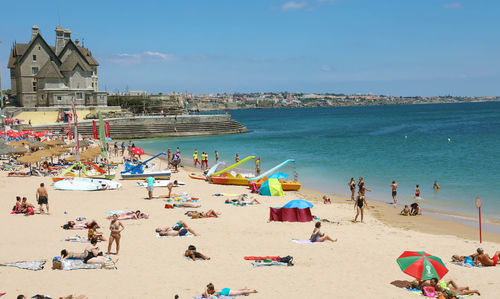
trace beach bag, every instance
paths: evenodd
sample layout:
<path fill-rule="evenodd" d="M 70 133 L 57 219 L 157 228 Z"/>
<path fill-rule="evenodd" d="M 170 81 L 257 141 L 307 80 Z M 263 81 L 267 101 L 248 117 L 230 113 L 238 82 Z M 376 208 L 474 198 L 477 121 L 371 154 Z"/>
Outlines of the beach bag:
<path fill-rule="evenodd" d="M 165 204 L 165 209 L 173 209 L 174 208 L 173 205 L 169 204 Z"/>
<path fill-rule="evenodd" d="M 289 256 L 281 257 L 280 262 L 283 263 L 287 263 L 288 266 L 293 266 L 293 257 L 288 255 Z"/>
<path fill-rule="evenodd" d="M 435 298 L 436 294 L 435 288 L 431 286 L 424 286 L 422 289 L 423 294 L 428 297 Z"/>
<path fill-rule="evenodd" d="M 102 264 L 102 268 L 105 269 L 106 269 L 110 270 L 115 269 L 115 265 L 112 260 L 108 260 L 106 261 Z"/>

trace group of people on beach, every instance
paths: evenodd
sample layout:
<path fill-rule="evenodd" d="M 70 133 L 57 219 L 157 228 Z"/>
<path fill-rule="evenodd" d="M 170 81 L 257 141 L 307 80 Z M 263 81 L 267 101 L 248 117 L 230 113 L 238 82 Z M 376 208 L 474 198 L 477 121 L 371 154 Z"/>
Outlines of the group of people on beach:
<path fill-rule="evenodd" d="M 366 192 L 370 192 L 372 190 L 367 189 L 364 181 L 363 177 L 359 177 L 357 185 L 353 176 L 348 184 L 351 194 L 351 200 L 354 201 L 354 209 L 356 210 L 356 214 L 352 222 L 357 223 L 358 216 L 360 216 L 360 220 L 363 224 L 364 213 L 364 209 L 368 207 L 366 200 Z M 356 185 L 358 188 L 358 193 L 355 199 Z"/>
<path fill-rule="evenodd" d="M 21 197 L 17 195 L 15 204 L 12 209 L 12 214 L 18 214 L 33 215 L 36 213 L 45 214 L 43 213 L 49 214 L 48 193 L 43 183 L 41 183 L 39 187 L 36 191 L 36 198 L 39 208 L 37 211 L 34 205 L 28 202 L 26 197 L 21 198 Z M 44 207 L 47 209 L 45 213 Z"/>
<path fill-rule="evenodd" d="M 198 158 L 198 153 L 197 149 L 194 150 L 193 159 L 194 167 L 196 168 L 199 163 L 201 170 L 209 169 L 208 168 L 208 153 L 206 152 L 202 152 L 201 155 L 201 162 Z M 218 160 L 218 152 L 216 151 L 215 150 L 216 160 Z"/>
<path fill-rule="evenodd" d="M 465 256 L 457 255 L 453 255 L 452 257 L 452 261 L 456 262 L 460 262 L 472 266 L 496 266 L 500 257 L 500 251 L 496 251 L 494 255 L 491 257 L 487 254 L 486 254 L 482 248 L 478 248 L 475 253 Z"/>

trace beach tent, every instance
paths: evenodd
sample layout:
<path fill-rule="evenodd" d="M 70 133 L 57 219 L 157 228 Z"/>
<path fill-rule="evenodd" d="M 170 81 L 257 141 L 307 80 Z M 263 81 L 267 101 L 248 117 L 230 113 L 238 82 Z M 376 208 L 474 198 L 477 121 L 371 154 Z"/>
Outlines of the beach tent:
<path fill-rule="evenodd" d="M 309 222 L 313 220 L 310 208 L 314 205 L 304 200 L 293 200 L 288 203 L 284 206 L 280 208 L 270 208 L 270 221 L 276 221 L 299 222 Z"/>
<path fill-rule="evenodd" d="M 259 191 L 260 195 L 269 196 L 284 196 L 283 190 L 281 184 L 278 180 L 279 179 L 269 179 L 262 183 L 262 184 Z"/>

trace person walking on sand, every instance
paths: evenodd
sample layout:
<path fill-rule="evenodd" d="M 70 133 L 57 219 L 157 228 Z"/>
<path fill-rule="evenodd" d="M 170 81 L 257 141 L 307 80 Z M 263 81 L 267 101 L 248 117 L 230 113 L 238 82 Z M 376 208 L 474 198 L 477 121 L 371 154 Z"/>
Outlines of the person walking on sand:
<path fill-rule="evenodd" d="M 236 153 L 235 158 L 235 162 L 238 163 L 240 161 L 238 153 Z"/>
<path fill-rule="evenodd" d="M 398 183 L 397 185 L 396 181 L 392 181 L 391 187 L 392 189 L 392 195 L 394 207 L 395 209 L 397 205 L 397 191 Z"/>
<path fill-rule="evenodd" d="M 148 195 L 149 200 L 151 200 L 153 196 L 154 185 L 155 181 L 154 177 L 150 177 L 152 176 L 145 178 L 145 182 L 147 183 L 147 187 Z"/>
<path fill-rule="evenodd" d="M 198 159 L 198 153 L 197 149 L 194 150 L 193 159 L 194 166 L 196 169 L 197 164 L 200 164 L 200 161 Z"/>
<path fill-rule="evenodd" d="M 437 180 L 436 180 L 433 185 L 433 188 L 436 193 L 440 188 L 439 184 L 438 184 Z"/>
<path fill-rule="evenodd" d="M 44 186 L 44 183 L 40 183 L 40 187 L 37 189 L 36 194 L 36 198 L 40 207 L 40 213 L 43 213 L 44 211 L 43 209 L 43 205 L 45 205 L 47 210 L 47 214 L 49 214 L 48 194 L 48 193 Z"/>
<path fill-rule="evenodd" d="M 219 158 L 219 154 L 217 150 L 215 152 L 215 158 L 216 164 L 218 162 Z"/>
<path fill-rule="evenodd" d="M 365 183 L 363 181 L 362 183 L 358 185 L 359 191 L 360 194 L 364 196 L 365 196 L 365 193 L 366 191 L 371 192 L 371 190 L 370 190 L 365 187 Z"/>
<path fill-rule="evenodd" d="M 360 191 L 355 202 L 354 207 L 356 210 L 356 215 L 353 221 L 355 224 L 357 221 L 357 219 L 359 215 L 361 215 L 360 219 L 363 224 L 364 211 L 365 205 L 367 208 L 367 205 L 365 197 Z"/>
<path fill-rule="evenodd" d="M 417 183 L 415 190 L 415 198 L 418 199 L 420 198 L 420 191 L 419 186 Z"/>
<path fill-rule="evenodd" d="M 354 178 L 353 176 L 349 182 L 348 181 L 348 185 L 350 188 L 351 196 L 351 200 L 354 201 L 355 199 L 356 183 Z"/>
<path fill-rule="evenodd" d="M 115 240 L 116 246 L 116 255 L 118 255 L 119 254 L 120 246 L 121 233 L 124 229 L 124 225 L 119 221 L 118 216 L 117 214 L 114 214 L 110 224 L 110 231 L 111 231 L 108 245 L 108 249 L 107 254 L 110 254 L 112 245 Z"/>

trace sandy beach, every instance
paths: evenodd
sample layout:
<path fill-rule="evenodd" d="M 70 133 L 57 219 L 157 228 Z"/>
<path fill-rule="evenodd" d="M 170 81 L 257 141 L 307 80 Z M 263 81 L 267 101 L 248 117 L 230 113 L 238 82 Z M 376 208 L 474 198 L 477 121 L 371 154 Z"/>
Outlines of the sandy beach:
<path fill-rule="evenodd" d="M 351 222 L 354 212 L 352 203 L 341 197 L 333 198 L 334 204 L 324 205 L 318 201 L 322 194 L 313 190 L 303 189 L 298 192 L 286 192 L 285 198 L 254 196 L 263 204 L 243 207 L 224 204 L 225 196 L 215 197 L 215 193 L 241 194 L 250 192 L 246 187 L 214 185 L 187 177 L 191 170 L 187 167 L 171 177 L 187 184 L 173 189 L 175 193 L 186 192 L 201 199 L 202 211 L 213 209 L 221 213 L 220 218 L 190 219 L 184 215 L 185 209 L 164 209 L 164 198 L 146 199 L 146 189 L 136 186 L 136 181 L 120 181 L 124 186 L 118 190 L 90 192 L 58 191 L 53 189 L 50 177 L 11 178 L 1 173 L 0 186 L 3 194 L 0 209 L 5 213 L 0 219 L 1 230 L 0 263 L 28 260 L 48 260 L 44 270 L 34 272 L 11 267 L 0 267 L 0 292 L 7 292 L 6 298 L 14 298 L 19 294 L 29 295 L 46 294 L 54 298 L 71 294 L 84 294 L 91 298 L 173 298 L 177 294 L 182 298 L 191 298 L 201 293 L 210 281 L 218 288 L 236 289 L 246 287 L 259 290 L 249 298 L 417 298 L 413 294 L 390 283 L 397 280 L 413 280 L 399 269 L 395 259 L 405 250 L 422 250 L 442 258 L 449 270 L 445 278 L 481 291 L 482 298 L 497 298 L 500 274 L 496 267 L 484 268 L 466 268 L 450 263 L 452 254 L 470 255 L 480 246 L 490 255 L 500 249 L 500 235 L 483 233 L 483 244 L 479 244 L 476 230 L 465 225 L 425 216 L 413 217 L 398 216 L 399 211 L 383 204 L 370 202 L 364 224 Z M 66 237 L 77 235 L 86 236 L 86 231 L 65 231 L 59 226 L 78 217 L 97 220 L 105 236 L 109 237 L 109 223 L 104 212 L 116 209 L 140 210 L 151 215 L 148 220 L 125 220 L 117 270 L 86 270 L 64 271 L 51 269 L 51 261 L 63 248 L 82 253 L 86 244 L 61 241 Z M 339 223 L 323 223 L 322 232 L 339 239 L 336 243 L 306 244 L 293 244 L 292 239 L 308 239 L 315 223 L 286 223 L 268 222 L 270 207 L 282 206 L 291 199 L 303 198 L 314 201 L 313 215 Z M 34 205 L 36 188 L 42 181 L 47 185 L 51 215 L 8 215 L 17 196 L 26 196 Z M 201 236 L 195 237 L 171 238 L 158 238 L 153 231 L 158 226 L 171 226 L 180 220 L 184 221 Z M 294 256 L 294 267 L 254 267 L 243 256 L 274 256 Z M 204 254 L 212 258 L 208 261 L 190 261 L 182 255 L 191 243 Z M 168 194 L 167 188 L 155 188 L 154 196 Z M 99 242 L 99 247 L 104 251 L 107 245 Z"/>

